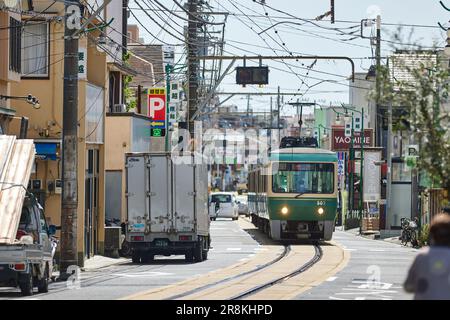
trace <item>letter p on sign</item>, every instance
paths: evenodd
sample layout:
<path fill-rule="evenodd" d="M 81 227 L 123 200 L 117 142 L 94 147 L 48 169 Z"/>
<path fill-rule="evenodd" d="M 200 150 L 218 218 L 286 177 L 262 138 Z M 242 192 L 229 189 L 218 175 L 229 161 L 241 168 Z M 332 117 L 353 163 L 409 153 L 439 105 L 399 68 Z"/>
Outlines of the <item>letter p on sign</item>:
<path fill-rule="evenodd" d="M 158 113 L 159 111 L 164 110 L 165 106 L 165 103 L 164 99 L 156 97 L 152 97 L 149 101 L 150 105 L 150 117 L 154 119 L 155 120 L 163 120 L 161 119 L 155 119 L 155 117 Z"/>

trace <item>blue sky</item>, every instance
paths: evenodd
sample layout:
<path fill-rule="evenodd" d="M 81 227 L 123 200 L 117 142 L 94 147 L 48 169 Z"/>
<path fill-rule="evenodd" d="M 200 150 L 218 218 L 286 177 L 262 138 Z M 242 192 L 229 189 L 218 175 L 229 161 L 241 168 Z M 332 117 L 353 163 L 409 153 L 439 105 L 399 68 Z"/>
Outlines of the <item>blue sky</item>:
<path fill-rule="evenodd" d="M 445 34 L 437 25 L 438 21 L 447 26 L 450 15 L 436 0 L 385 0 L 381 1 L 357 0 L 335 0 L 336 21 L 349 21 L 333 24 L 327 21 L 317 22 L 322 28 L 309 23 L 302 25 L 284 24 L 270 30 L 260 36 L 257 33 L 279 21 L 303 21 L 292 19 L 285 14 L 266 8 L 251 0 L 210 0 L 210 5 L 217 11 L 230 11 L 238 16 L 229 16 L 226 27 L 226 54 L 248 55 L 252 52 L 263 55 L 274 55 L 274 51 L 279 55 L 286 55 L 290 52 L 307 55 L 322 55 L 345 56 L 353 58 L 358 72 L 365 72 L 373 62 L 371 58 L 374 50 L 369 39 L 357 39 L 345 41 L 359 34 L 359 20 L 367 18 L 374 18 L 378 12 L 382 17 L 382 39 L 391 40 L 398 26 L 389 24 L 408 24 L 431 26 L 429 27 L 402 27 L 403 42 L 408 42 L 410 32 L 412 36 L 411 43 L 419 42 L 424 46 L 430 46 L 434 43 L 445 47 Z M 224 79 L 220 90 L 238 92 L 275 92 L 280 85 L 282 92 L 305 94 L 301 97 L 297 96 L 286 97 L 285 102 L 300 99 L 325 103 L 348 102 L 348 83 L 346 79 L 350 74 L 349 62 L 333 61 L 318 61 L 307 75 L 308 69 L 298 69 L 308 67 L 312 61 L 286 61 L 290 66 L 280 61 L 263 61 L 271 68 L 269 85 L 262 88 L 255 86 L 243 88 L 234 84 L 235 77 L 233 73 Z M 330 0 L 275 0 L 266 0 L 267 5 L 303 19 L 313 19 L 329 10 Z M 161 40 L 172 43 L 181 43 L 156 24 L 141 10 L 133 10 L 139 7 L 132 1 L 130 6 L 137 17 L 159 39 L 156 39 L 141 28 L 141 34 L 147 42 L 157 43 Z M 173 34 L 178 35 L 168 24 L 182 32 L 183 21 L 173 16 L 160 24 Z M 251 106 L 258 111 L 269 110 L 269 97 L 255 97 L 251 102 Z M 382 42 L 382 56 L 388 56 L 392 50 L 392 43 Z M 236 97 L 230 102 L 243 107 L 247 104 L 245 97 Z M 144 8 L 156 8 L 157 4 L 150 0 L 140 2 Z M 157 0 L 169 8 L 177 8 L 173 0 Z M 355 35 L 343 35 L 331 28 L 340 28 L 345 33 L 356 32 Z M 339 85 L 326 81 L 319 84 L 322 80 L 339 80 Z M 156 20 L 161 19 L 151 10 L 147 11 Z M 365 34 L 370 36 L 371 28 L 365 28 Z M 181 52 L 183 46 L 178 46 L 176 52 Z M 131 16 L 131 23 L 137 22 Z M 186 16 L 179 11 L 177 15 Z M 308 90 L 309 85 L 315 87 Z M 450 0 L 446 5 L 450 7 Z"/>

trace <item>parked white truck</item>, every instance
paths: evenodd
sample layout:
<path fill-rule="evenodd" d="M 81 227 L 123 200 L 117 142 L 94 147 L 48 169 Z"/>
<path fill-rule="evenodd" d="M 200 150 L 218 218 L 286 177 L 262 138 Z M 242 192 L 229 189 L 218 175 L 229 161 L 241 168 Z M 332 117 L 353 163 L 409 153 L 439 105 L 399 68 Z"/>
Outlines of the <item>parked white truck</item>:
<path fill-rule="evenodd" d="M 126 158 L 126 172 L 127 224 L 126 240 L 130 244 L 132 252 L 132 261 L 136 263 L 153 261 L 155 255 L 185 255 L 186 260 L 199 262 L 206 260 L 210 246 L 210 221 L 208 213 L 208 177 L 207 166 L 203 164 L 195 164 L 192 155 L 173 156 L 169 153 L 127 153 Z"/>
<path fill-rule="evenodd" d="M 39 293 L 47 293 L 49 282 L 52 277 L 56 244 L 51 238 L 56 232 L 56 227 L 47 225 L 43 210 L 33 195 L 29 194 L 26 198 L 23 205 L 18 229 L 16 242 L 12 244 L 0 244 L 0 287 L 19 287 L 23 296 L 29 296 L 33 295 L 34 287 L 37 287 Z"/>

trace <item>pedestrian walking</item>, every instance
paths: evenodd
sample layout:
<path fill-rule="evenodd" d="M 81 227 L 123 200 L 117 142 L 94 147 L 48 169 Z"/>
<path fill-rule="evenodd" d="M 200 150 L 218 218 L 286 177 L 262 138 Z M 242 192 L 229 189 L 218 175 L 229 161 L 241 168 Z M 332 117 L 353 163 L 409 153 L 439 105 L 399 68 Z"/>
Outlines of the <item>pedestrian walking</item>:
<path fill-rule="evenodd" d="M 410 268 L 408 276 L 404 284 L 404 288 L 407 292 L 414 293 L 414 300 L 450 300 L 450 215 L 444 214 L 440 214 L 433 219 L 430 229 L 430 246 L 421 250 Z"/>

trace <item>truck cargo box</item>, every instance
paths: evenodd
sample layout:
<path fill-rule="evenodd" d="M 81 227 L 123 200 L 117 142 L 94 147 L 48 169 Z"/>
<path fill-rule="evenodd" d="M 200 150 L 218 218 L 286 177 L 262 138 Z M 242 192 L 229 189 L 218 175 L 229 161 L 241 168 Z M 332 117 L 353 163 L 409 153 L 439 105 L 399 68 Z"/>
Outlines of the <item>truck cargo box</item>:
<path fill-rule="evenodd" d="M 155 254 L 169 255 L 174 254 L 185 254 L 188 260 L 199 245 L 203 247 L 203 254 L 206 258 L 210 240 L 209 236 L 210 222 L 208 211 L 208 176 L 206 164 L 196 165 L 192 155 L 174 156 L 168 153 L 128 153 L 126 157 L 127 186 L 126 190 L 128 223 L 127 232 L 127 240 L 136 252 L 141 252 L 141 257 L 146 251 L 151 260 Z"/>

